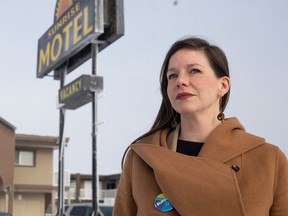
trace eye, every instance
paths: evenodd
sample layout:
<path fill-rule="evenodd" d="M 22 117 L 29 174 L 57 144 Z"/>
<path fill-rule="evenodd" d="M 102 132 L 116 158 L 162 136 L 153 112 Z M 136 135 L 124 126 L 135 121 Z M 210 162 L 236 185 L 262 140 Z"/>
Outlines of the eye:
<path fill-rule="evenodd" d="M 177 78 L 177 74 L 173 73 L 171 74 L 170 74 L 167 76 L 168 80 L 174 79 Z"/>
<path fill-rule="evenodd" d="M 198 69 L 194 68 L 189 71 L 190 74 L 195 74 L 200 73 L 202 72 Z"/>

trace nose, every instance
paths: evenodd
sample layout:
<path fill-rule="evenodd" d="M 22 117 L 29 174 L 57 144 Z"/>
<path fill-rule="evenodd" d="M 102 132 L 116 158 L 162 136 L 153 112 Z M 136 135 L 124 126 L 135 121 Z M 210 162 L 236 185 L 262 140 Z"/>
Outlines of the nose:
<path fill-rule="evenodd" d="M 189 82 L 188 75 L 187 77 L 186 73 L 179 73 L 176 81 L 177 87 L 184 86 L 188 86 Z"/>

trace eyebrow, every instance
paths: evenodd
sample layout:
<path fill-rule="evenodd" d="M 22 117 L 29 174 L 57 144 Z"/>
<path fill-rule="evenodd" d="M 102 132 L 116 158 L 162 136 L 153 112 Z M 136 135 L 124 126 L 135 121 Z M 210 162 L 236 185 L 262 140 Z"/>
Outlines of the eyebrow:
<path fill-rule="evenodd" d="M 189 64 L 186 66 L 191 67 L 196 66 L 205 67 L 203 65 L 196 63 L 192 63 L 194 64 Z"/>
<path fill-rule="evenodd" d="M 203 65 L 196 63 L 192 63 L 194 64 L 189 64 L 188 63 L 187 68 L 197 66 L 199 66 L 203 68 L 205 67 Z M 177 69 L 173 67 L 172 68 L 168 68 L 167 72 L 170 72 L 168 71 L 173 72 L 177 71 Z"/>
<path fill-rule="evenodd" d="M 174 67 L 173 68 L 169 68 L 168 67 L 167 72 L 175 72 L 176 70 Z"/>

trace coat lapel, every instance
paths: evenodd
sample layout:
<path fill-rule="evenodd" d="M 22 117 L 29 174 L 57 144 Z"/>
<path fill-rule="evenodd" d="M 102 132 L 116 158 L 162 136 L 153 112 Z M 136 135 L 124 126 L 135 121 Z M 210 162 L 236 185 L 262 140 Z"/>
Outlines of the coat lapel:
<path fill-rule="evenodd" d="M 227 216 L 245 216 L 241 195 L 234 172 L 229 166 L 210 160 L 203 158 L 192 157 L 177 153 L 163 147 L 149 144 L 136 144 L 131 147 L 134 152 L 138 155 L 153 169 L 156 181 L 162 192 L 166 195 L 180 215 L 187 216 L 193 215 L 198 216 L 202 215 Z M 209 203 L 209 208 L 207 207 L 206 203 Z"/>
<path fill-rule="evenodd" d="M 172 203 L 180 215 L 199 215 L 198 212 L 204 213 L 204 215 L 224 216 L 226 215 L 241 216 L 245 216 L 245 214 L 237 179 L 233 170 L 225 163 L 234 158 L 259 146 L 264 144 L 265 139 L 246 133 L 244 128 L 236 118 L 232 118 L 227 120 L 213 130 L 206 140 L 204 145 L 201 150 L 198 157 L 193 157 L 175 153 L 180 128 L 178 127 L 173 131 L 165 130 L 156 132 L 153 136 L 147 137 L 143 139 L 139 142 L 131 146 L 132 150 L 138 155 L 153 169 L 156 181 L 160 188 Z M 205 205 L 209 202 L 209 208 Z"/>
<path fill-rule="evenodd" d="M 221 162 L 221 163 L 225 163 L 230 160 L 261 145 L 265 144 L 265 139 L 251 134 L 247 133 L 244 128 L 236 118 L 232 118 L 227 120 L 214 130 L 211 133 L 207 138 L 204 145 L 199 154 L 199 157 L 209 158 L 209 159 Z"/>
<path fill-rule="evenodd" d="M 261 145 L 265 144 L 265 139 L 251 134 L 247 133 L 237 118 L 230 118 L 225 121 L 219 126 L 213 130 L 206 140 L 198 156 L 201 157 L 206 158 L 223 163 L 225 163 L 230 160 Z M 179 125 L 177 128 L 168 135 L 167 144 L 163 143 L 163 137 L 162 140 L 161 146 L 167 145 L 172 151 L 176 151 L 178 137 L 180 129 Z M 165 136 L 164 132 L 161 136 Z"/>

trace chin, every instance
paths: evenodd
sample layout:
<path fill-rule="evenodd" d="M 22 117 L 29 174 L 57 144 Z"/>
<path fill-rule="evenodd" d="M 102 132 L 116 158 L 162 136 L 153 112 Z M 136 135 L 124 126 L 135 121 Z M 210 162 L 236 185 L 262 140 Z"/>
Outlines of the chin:
<path fill-rule="evenodd" d="M 186 115 L 189 114 L 187 115 L 195 113 L 197 110 L 193 109 L 189 108 L 191 109 L 186 108 L 188 109 L 181 108 L 183 109 L 178 109 L 175 111 L 181 115 Z"/>

